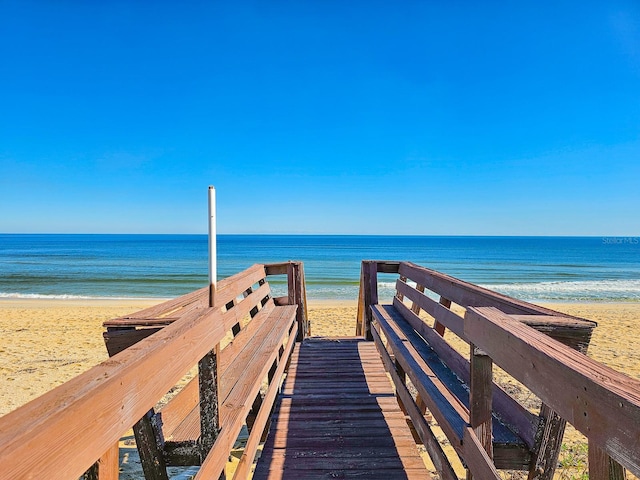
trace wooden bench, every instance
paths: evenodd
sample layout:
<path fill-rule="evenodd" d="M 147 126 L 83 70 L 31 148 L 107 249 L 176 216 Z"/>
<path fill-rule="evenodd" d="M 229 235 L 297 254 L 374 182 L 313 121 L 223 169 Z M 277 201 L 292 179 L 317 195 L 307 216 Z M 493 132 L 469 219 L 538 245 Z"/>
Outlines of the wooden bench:
<path fill-rule="evenodd" d="M 424 416 L 427 409 L 445 434 L 464 465 L 479 478 L 494 478 L 495 471 L 487 471 L 484 463 L 473 460 L 479 456 L 489 456 L 495 469 L 526 470 L 533 472 L 531 478 L 552 479 L 562 440 L 565 422 L 543 403 L 539 416 L 530 412 L 496 383 L 485 391 L 477 391 L 491 371 L 491 360 L 465 336 L 464 317 L 467 307 L 495 307 L 515 320 L 526 324 L 577 350 L 586 351 L 595 323 L 566 315 L 511 298 L 417 265 L 403 262 L 363 262 L 357 333 L 373 339 L 395 383 L 398 397 L 411 420 L 418 436 L 427 449 L 442 478 L 453 480 L 457 477 Z M 378 304 L 377 277 L 378 272 L 399 274 L 392 304 Z M 446 329 L 468 344 L 469 355 L 463 355 L 444 338 Z M 492 406 L 490 418 L 476 418 L 487 398 Z M 479 448 L 483 443 L 482 435 L 489 435 L 489 451 Z M 407 377 L 415 389 L 413 395 L 407 385 Z M 491 423 L 491 428 L 481 429 L 487 422 Z"/>
<path fill-rule="evenodd" d="M 277 265 L 257 265 L 218 283 L 214 307 L 209 307 L 209 288 L 204 289 L 126 317 L 106 322 L 105 341 L 110 357 L 176 320 L 188 315 L 197 316 L 213 308 L 221 311 L 228 342 L 218 346 L 198 364 L 198 375 L 193 378 L 161 408 L 153 409 L 133 427 L 146 479 L 167 479 L 166 466 L 203 465 L 208 460 L 208 469 L 216 479 L 224 467 L 227 456 L 245 423 L 250 429 L 250 443 L 256 446 L 264 428 L 289 357 L 297 336 L 304 337 L 308 332 L 304 294 L 304 280 L 301 263 L 290 263 Z M 290 283 L 289 296 L 274 299 L 266 277 L 270 274 L 289 274 Z M 247 451 L 241 462 L 246 469 L 253 463 L 255 452 Z M 261 410 L 265 409 L 258 423 L 257 419 Z"/>

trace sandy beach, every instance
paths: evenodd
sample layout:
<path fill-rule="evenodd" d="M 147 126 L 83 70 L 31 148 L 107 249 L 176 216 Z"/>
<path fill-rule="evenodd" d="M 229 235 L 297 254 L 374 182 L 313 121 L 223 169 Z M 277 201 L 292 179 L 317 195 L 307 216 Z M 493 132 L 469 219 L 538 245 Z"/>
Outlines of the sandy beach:
<path fill-rule="evenodd" d="M 71 300 L 3 299 L 0 303 L 0 417 L 106 359 L 107 355 L 102 338 L 102 323 L 109 319 L 127 314 L 155 304 L 158 300 Z M 597 321 L 599 325 L 594 333 L 589 351 L 591 357 L 640 380 L 640 338 L 633 333 L 640 322 L 640 303 L 605 303 L 599 304 L 569 303 L 544 305 L 557 310 Z M 324 302 L 310 302 L 308 310 L 314 336 L 350 336 L 355 334 L 356 302 Z M 580 440 L 569 430 L 567 440 Z"/>
<path fill-rule="evenodd" d="M 102 323 L 109 319 L 139 310 L 157 303 L 157 300 L 69 300 L 3 299 L 0 303 L 0 416 L 5 414 L 106 359 L 107 355 L 102 338 Z M 640 303 L 610 303 L 594 304 L 568 303 L 544 305 L 556 310 L 598 321 L 589 351 L 591 357 L 640 380 L 640 338 L 634 332 L 640 322 Z M 356 302 L 323 302 L 310 302 L 309 309 L 313 335 L 330 336 L 349 336 L 355 333 Z"/>

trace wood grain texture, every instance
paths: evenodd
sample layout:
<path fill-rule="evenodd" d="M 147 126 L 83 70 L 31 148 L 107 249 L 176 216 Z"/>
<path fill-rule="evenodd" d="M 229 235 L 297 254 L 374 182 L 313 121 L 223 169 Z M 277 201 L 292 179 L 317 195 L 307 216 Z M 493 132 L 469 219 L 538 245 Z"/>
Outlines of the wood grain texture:
<path fill-rule="evenodd" d="M 465 318 L 465 332 L 484 350 L 493 358 L 494 362 L 527 386 L 546 403 L 609 455 L 636 475 L 640 475 L 640 382 L 601 364 L 531 328 L 516 321 L 494 308 L 470 308 Z"/>
<path fill-rule="evenodd" d="M 459 378 L 468 385 L 470 381 L 470 363 L 443 338 L 403 304 L 399 302 L 394 302 L 394 306 L 404 319 L 424 338 L 440 359 Z M 499 386 L 494 383 L 493 390 L 493 403 L 495 412 L 506 425 L 524 441 L 529 449 L 533 448 L 535 441 L 535 434 L 538 423 L 538 418 L 522 406 Z"/>
<path fill-rule="evenodd" d="M 284 350 L 283 354 L 279 359 L 278 367 L 271 377 L 270 384 L 255 420 L 241 458 L 233 478 L 242 479 L 248 478 L 251 466 L 255 458 L 258 446 L 269 420 L 270 415 L 278 393 L 280 388 L 281 381 L 296 341 L 295 335 L 291 335 Z M 297 324 L 294 324 L 294 331 L 298 328 Z"/>
<path fill-rule="evenodd" d="M 308 339 L 295 347 L 288 375 L 274 415 L 268 437 L 253 478 L 258 479 L 271 478 L 429 478 L 406 423 L 395 399 L 392 387 L 373 343 L 356 339 L 339 341 Z M 316 389 L 313 371 L 320 375 L 321 384 L 326 378 L 333 378 L 331 389 Z M 386 388 L 377 380 L 371 383 L 372 378 L 386 380 Z"/>
<path fill-rule="evenodd" d="M 372 332 L 376 346 L 387 371 L 390 375 L 396 388 L 396 394 L 401 401 L 410 417 L 413 425 L 416 430 L 432 461 L 440 477 L 445 480 L 458 480 L 457 476 L 436 437 L 426 420 L 423 413 L 419 407 L 414 401 L 407 388 L 405 381 L 402 380 L 395 369 L 395 365 L 383 343 L 376 328 L 372 328 Z"/>
<path fill-rule="evenodd" d="M 218 311 L 196 311 L 115 356 L 0 419 L 0 471 L 9 478 L 40 478 L 61 479 L 79 477 L 139 419 L 208 351 L 221 340 L 224 334 Z M 65 438 L 65 442 L 56 442 L 56 448 L 51 448 L 51 438 Z M 95 434 L 86 434 L 88 425 Z M 163 372 L 159 375 L 149 375 L 149 372 Z"/>

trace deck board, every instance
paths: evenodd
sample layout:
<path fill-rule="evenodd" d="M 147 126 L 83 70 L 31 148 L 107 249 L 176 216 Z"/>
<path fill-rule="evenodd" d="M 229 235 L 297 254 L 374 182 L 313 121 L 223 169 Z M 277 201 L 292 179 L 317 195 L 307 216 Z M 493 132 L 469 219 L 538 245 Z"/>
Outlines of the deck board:
<path fill-rule="evenodd" d="M 268 437 L 254 474 L 253 479 L 345 478 L 426 479 L 430 477 L 418 452 L 405 418 L 396 401 L 394 391 L 374 344 L 357 338 L 349 339 L 311 338 L 296 346 L 279 401 L 274 412 Z"/>

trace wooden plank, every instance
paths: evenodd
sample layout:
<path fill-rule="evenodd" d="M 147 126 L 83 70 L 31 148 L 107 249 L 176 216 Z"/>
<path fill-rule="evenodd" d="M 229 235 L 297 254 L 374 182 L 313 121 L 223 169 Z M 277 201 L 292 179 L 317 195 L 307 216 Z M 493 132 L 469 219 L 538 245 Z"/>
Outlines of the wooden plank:
<path fill-rule="evenodd" d="M 396 261 L 372 261 L 376 266 L 376 271 L 379 273 L 397 274 L 399 271 L 400 262 Z"/>
<path fill-rule="evenodd" d="M 143 326 L 164 325 L 168 319 L 161 318 L 176 312 L 178 317 L 193 313 L 194 309 L 208 308 L 210 287 L 208 286 L 185 295 L 139 311 L 133 314 L 107 321 L 103 324 L 105 327 L 127 325 Z M 220 308 L 238 296 L 244 291 L 265 277 L 264 265 L 256 264 L 247 269 L 234 275 L 221 280 L 217 284 L 216 289 L 215 308 Z"/>
<path fill-rule="evenodd" d="M 396 357 L 400 362 L 436 420 L 455 448 L 459 449 L 464 428 L 469 422 L 468 412 L 456 397 L 449 392 L 447 388 L 429 366 L 415 350 L 414 346 L 406 339 L 386 310 L 373 306 L 372 310 L 376 321 L 376 325 L 380 326 Z"/>
<path fill-rule="evenodd" d="M 501 479 L 491 459 L 488 455 L 483 445 L 476 435 L 472 427 L 468 427 L 464 429 L 463 454 L 468 470 L 472 473 L 473 477 L 479 480 L 501 480 Z"/>
<path fill-rule="evenodd" d="M 104 453 L 98 462 L 98 476 L 99 480 L 118 480 L 119 476 L 119 447 L 118 443 L 114 443 L 114 445 Z"/>
<path fill-rule="evenodd" d="M 425 295 L 419 292 L 402 282 L 396 282 L 396 289 L 426 312 L 437 320 L 441 324 L 450 330 L 466 342 L 469 343 L 464 334 L 464 323 L 463 318 L 458 315 L 444 306 Z M 395 306 L 401 302 L 393 301 Z"/>
<path fill-rule="evenodd" d="M 518 380 L 526 384 L 530 390 L 614 459 L 627 468 L 636 476 L 640 475 L 640 382 L 601 364 L 531 328 L 516 321 L 494 308 L 470 308 L 465 318 L 465 332 L 505 370 Z"/>
<path fill-rule="evenodd" d="M 220 356 L 226 359 L 221 369 L 219 388 L 221 424 L 230 413 L 228 404 L 230 395 L 236 385 L 243 382 L 250 386 L 257 380 L 248 369 L 251 365 L 255 369 L 262 368 L 263 357 L 256 361 L 257 356 L 264 354 L 266 344 L 273 342 L 273 338 L 280 338 L 294 319 L 296 306 L 287 306 L 285 307 L 275 307 L 269 310 L 263 309 L 245 329 L 255 322 L 258 328 L 251 331 L 251 335 L 244 335 L 244 330 L 235 338 L 243 341 L 234 345 L 243 347 L 224 356 L 225 348 Z M 166 429 L 168 442 L 179 443 L 197 439 L 200 435 L 199 423 L 200 414 L 197 406 L 171 430 Z M 167 419 L 167 425 L 174 425 L 174 419 Z M 244 403 L 252 401 L 247 398 Z M 228 362 L 231 356 L 233 363 Z M 282 317 L 289 321 L 281 321 Z M 172 415 L 177 415 L 172 411 Z"/>
<path fill-rule="evenodd" d="M 260 388 L 261 384 L 278 352 L 278 348 L 283 342 L 287 335 L 295 335 L 291 328 L 296 324 L 295 319 L 296 306 L 274 308 L 273 317 L 270 322 L 276 325 L 286 323 L 287 328 L 280 331 L 275 330 L 279 335 L 274 334 L 268 337 L 259 348 L 251 362 L 231 390 L 224 403 L 223 407 L 228 409 L 228 415 L 222 424 L 218 437 L 209 454 L 203 462 L 201 467 L 195 479 L 203 479 L 218 478 L 223 469 L 230 451 L 242 427 L 247 414 L 251 408 L 252 402 Z"/>
<path fill-rule="evenodd" d="M 153 410 L 149 410 L 133 427 L 134 435 L 145 479 L 152 480 L 168 480 L 168 478 L 165 461 L 160 443 L 161 436 L 161 425 L 159 425 L 155 416 Z"/>
<path fill-rule="evenodd" d="M 508 314 L 543 315 L 557 316 L 559 313 L 547 308 L 527 303 L 447 275 L 409 262 L 401 262 L 398 274 L 403 275 L 463 307 L 472 306 L 490 306 L 495 307 Z M 595 327 L 597 323 L 565 314 L 566 318 L 571 318 L 588 326 Z"/>
<path fill-rule="evenodd" d="M 470 383 L 470 362 L 452 347 L 438 334 L 402 303 L 394 303 L 395 307 L 401 315 L 428 343 L 441 360 L 466 384 Z M 535 446 L 535 435 L 538 422 L 537 416 L 527 410 L 508 394 L 500 386 L 493 384 L 493 399 L 494 411 L 505 424 L 525 442 L 530 450 Z"/>
<path fill-rule="evenodd" d="M 219 345 L 206 354 L 198 363 L 200 427 L 200 455 L 202 461 L 207 456 L 213 445 L 217 436 L 220 424 L 219 411 L 218 365 Z"/>
<path fill-rule="evenodd" d="M 148 328 L 138 329 L 128 328 L 130 329 L 114 330 L 103 332 L 103 337 L 109 356 L 113 356 L 134 344 L 160 330 L 160 328 Z"/>
<path fill-rule="evenodd" d="M 443 450 L 438 440 L 411 396 L 405 384 L 395 371 L 394 365 L 388 352 L 384 346 L 376 328 L 375 327 L 372 331 L 376 345 L 387 370 L 391 376 L 396 388 L 396 392 L 402 401 L 407 411 L 418 434 L 441 478 L 445 480 L 458 480 L 457 476 Z"/>
<path fill-rule="evenodd" d="M 234 477 L 239 479 L 248 478 L 250 468 L 254 461 L 258 446 L 267 423 L 279 389 L 280 381 L 284 373 L 287 364 L 296 341 L 296 337 L 292 334 L 289 338 L 282 357 L 280 358 L 278 366 L 265 396 L 260 410 L 257 415 L 250 435 L 245 446 L 243 453 L 235 472 Z M 296 323 L 293 325 L 294 332 L 298 328 Z"/>
<path fill-rule="evenodd" d="M 440 336 L 444 336 L 445 331 L 446 327 L 437 319 L 436 318 L 434 325 L 434 329 Z M 444 306 L 445 308 L 450 309 L 452 302 L 448 299 L 443 296 L 440 296 L 439 303 L 440 304 Z M 421 291 L 424 291 L 424 287 L 423 290 Z"/>
<path fill-rule="evenodd" d="M 380 470 L 376 469 L 356 470 L 342 470 L 338 468 L 334 469 L 329 469 L 322 470 L 274 469 L 273 471 L 267 470 L 257 472 L 260 478 L 286 480 L 299 480 L 303 478 L 306 480 L 324 480 L 347 479 L 353 478 L 358 479 L 364 478 L 374 480 L 424 480 L 430 478 L 425 473 L 423 469 L 394 469 Z"/>
<path fill-rule="evenodd" d="M 566 425 L 566 421 L 562 418 L 554 411 L 542 402 L 539 418 L 539 425 L 536 434 L 536 441 L 529 467 L 530 474 L 528 480 L 550 480 L 554 478 Z"/>
<path fill-rule="evenodd" d="M 625 472 L 623 467 L 609 456 L 605 451 L 594 445 L 589 445 L 588 459 L 589 475 L 589 480 L 625 480 L 626 478 Z"/>
<path fill-rule="evenodd" d="M 429 478 L 423 463 L 417 452 L 413 438 L 395 399 L 392 387 L 384 372 L 384 368 L 373 344 L 359 340 L 337 342 L 305 340 L 294 352 L 282 395 L 278 403 L 267 440 L 253 478 L 339 478 L 355 476 L 359 478 Z M 333 361 L 333 351 L 344 361 L 343 365 L 351 372 L 347 378 L 335 382 L 331 390 L 324 390 L 323 394 L 301 395 L 297 391 L 311 389 L 317 378 L 325 379 L 322 368 L 325 361 L 331 364 L 331 369 L 338 367 Z M 386 388 L 376 379 L 368 390 L 353 391 L 350 387 L 354 381 L 360 356 L 369 358 L 368 367 L 360 369 L 360 385 L 370 385 L 369 376 L 374 360 L 377 356 L 377 378 L 386 380 Z M 309 365 L 321 367 L 316 370 L 319 377 L 310 376 L 304 368 Z M 349 349 L 357 355 L 342 355 Z M 286 391 L 294 391 L 290 396 Z"/>
<path fill-rule="evenodd" d="M 298 305 L 297 318 L 300 330 L 298 337 L 298 341 L 301 341 L 311 334 L 310 321 L 309 323 L 307 308 L 306 287 L 303 262 L 296 262 L 294 269 L 295 286 L 294 291 L 294 302 Z"/>
<path fill-rule="evenodd" d="M 470 420 L 470 425 L 474 430 L 475 435 L 486 452 L 489 459 L 493 459 L 492 426 L 492 360 L 487 354 L 471 344 L 470 347 L 470 398 L 469 402 Z"/>
<path fill-rule="evenodd" d="M 109 320 L 103 323 L 104 327 L 114 326 L 118 326 L 124 323 L 128 325 L 138 319 L 155 319 L 166 316 L 171 312 L 182 309 L 187 305 L 194 303 L 206 308 L 209 288 L 208 286 L 159 304 L 119 318 Z"/>
<path fill-rule="evenodd" d="M 185 317 L 115 356 L 20 408 L 0 418 L 0 469 L 7 478 L 19 478 L 30 475 L 34 478 L 65 479 L 79 477 L 139 419 L 208 351 L 223 338 L 220 313 L 213 309 Z M 65 442 L 57 442 L 55 449 L 51 448 L 51 438 L 66 438 Z M 154 376 L 148 372 L 160 372 Z"/>

